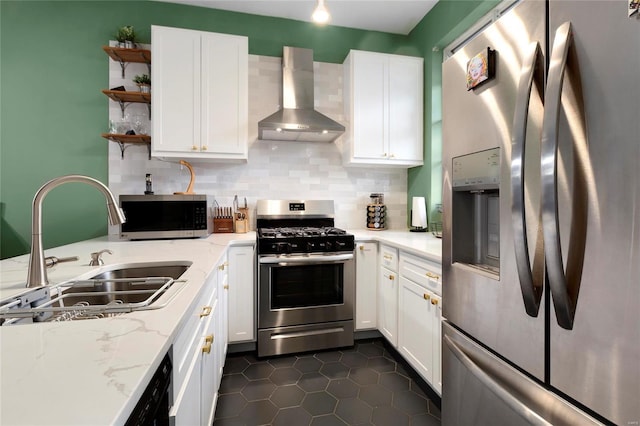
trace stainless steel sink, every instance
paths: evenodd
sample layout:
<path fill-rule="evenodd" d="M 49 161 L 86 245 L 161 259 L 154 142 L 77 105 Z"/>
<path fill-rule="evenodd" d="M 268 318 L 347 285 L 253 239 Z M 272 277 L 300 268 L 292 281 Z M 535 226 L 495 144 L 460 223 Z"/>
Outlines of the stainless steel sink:
<path fill-rule="evenodd" d="M 13 299 L 0 302 L 0 325 L 36 322 L 77 320 L 109 317 L 135 311 L 163 308 L 176 295 L 184 281 L 179 279 L 193 263 L 186 261 L 169 262 L 135 263 L 102 267 L 98 273 L 50 287 L 41 287 L 29 293 Z"/>
<path fill-rule="evenodd" d="M 148 265 L 120 266 L 89 277 L 85 280 L 74 281 L 73 286 L 63 288 L 60 303 L 66 306 L 74 305 L 83 302 L 89 305 L 106 305 L 111 303 L 134 304 L 142 303 L 158 292 L 147 304 L 152 305 L 171 286 L 166 283 L 171 280 L 177 280 L 190 266 L 192 262 L 183 262 L 181 263 L 167 263 Z M 168 287 L 162 289 L 163 285 Z"/>

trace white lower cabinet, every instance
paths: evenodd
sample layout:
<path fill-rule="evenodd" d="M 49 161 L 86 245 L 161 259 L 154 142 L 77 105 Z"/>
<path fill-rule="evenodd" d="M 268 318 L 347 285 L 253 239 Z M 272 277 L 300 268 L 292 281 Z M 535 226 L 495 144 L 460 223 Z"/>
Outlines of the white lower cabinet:
<path fill-rule="evenodd" d="M 360 330 L 375 329 L 377 326 L 377 289 L 378 273 L 377 242 L 361 242 L 356 244 L 355 260 L 356 268 L 356 286 L 355 319 L 355 330 Z"/>
<path fill-rule="evenodd" d="M 439 393 L 441 392 L 440 363 L 440 312 L 441 298 L 423 287 L 401 276 L 400 281 L 398 347 L 399 352 L 426 381 Z"/>
<path fill-rule="evenodd" d="M 398 264 L 398 249 L 385 245 L 380 245 L 380 266 L 379 270 L 377 311 L 378 329 L 383 335 L 394 347 L 397 346 L 398 295 L 398 278 L 397 274 Z"/>
<path fill-rule="evenodd" d="M 229 264 L 228 273 L 229 315 L 229 325 L 228 330 L 230 343 L 254 341 L 256 340 L 255 332 L 256 328 L 255 315 L 255 301 L 257 296 L 255 289 L 255 270 L 256 266 L 255 257 L 255 245 L 248 246 L 233 246 L 228 249 L 228 260 Z"/>
<path fill-rule="evenodd" d="M 227 259 L 225 255 L 206 279 L 201 293 L 182 329 L 173 343 L 173 356 L 174 370 L 172 383 L 174 399 L 170 412 L 170 421 L 174 426 L 212 424 L 213 420 L 226 352 L 227 338 L 227 313 L 226 280 L 226 271 Z"/>
<path fill-rule="evenodd" d="M 425 380 L 440 394 L 441 390 L 441 323 L 442 297 L 435 292 L 441 293 L 441 277 L 440 266 L 433 263 L 412 255 L 401 253 L 399 269 L 400 273 L 398 335 L 398 349 L 400 353 Z"/>

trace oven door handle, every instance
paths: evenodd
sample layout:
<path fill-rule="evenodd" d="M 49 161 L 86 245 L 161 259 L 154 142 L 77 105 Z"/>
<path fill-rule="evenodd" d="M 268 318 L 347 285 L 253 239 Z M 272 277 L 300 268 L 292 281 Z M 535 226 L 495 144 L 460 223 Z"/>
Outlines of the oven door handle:
<path fill-rule="evenodd" d="M 259 263 L 264 264 L 310 264 L 333 263 L 339 263 L 353 260 L 354 256 L 353 253 L 345 253 L 347 254 L 325 255 L 297 256 L 286 257 L 280 256 L 264 256 L 259 258 Z"/>

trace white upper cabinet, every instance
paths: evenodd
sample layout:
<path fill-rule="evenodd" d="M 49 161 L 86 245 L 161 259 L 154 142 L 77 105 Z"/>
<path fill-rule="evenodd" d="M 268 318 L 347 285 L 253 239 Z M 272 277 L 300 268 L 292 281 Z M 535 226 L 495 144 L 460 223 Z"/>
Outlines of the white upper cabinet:
<path fill-rule="evenodd" d="M 158 157 L 173 157 L 208 160 L 248 160 L 248 37 L 156 26 L 152 26 L 152 122 L 153 126 L 152 155 Z"/>
<path fill-rule="evenodd" d="M 344 98 L 345 114 L 349 122 L 349 128 L 345 138 L 344 159 L 345 164 L 356 165 L 374 165 L 407 167 L 423 165 L 423 58 L 351 50 L 344 63 Z"/>

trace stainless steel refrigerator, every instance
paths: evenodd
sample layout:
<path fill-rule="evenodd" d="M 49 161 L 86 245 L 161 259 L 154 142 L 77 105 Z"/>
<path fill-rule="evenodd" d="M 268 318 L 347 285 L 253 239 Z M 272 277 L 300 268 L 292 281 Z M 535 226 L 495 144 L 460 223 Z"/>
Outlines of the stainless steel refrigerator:
<path fill-rule="evenodd" d="M 597 424 L 640 425 L 640 19 L 629 12 L 634 2 L 621 0 L 565 1 L 522 1 L 443 63 L 443 318 L 443 370 L 442 413 L 443 425 Z"/>

